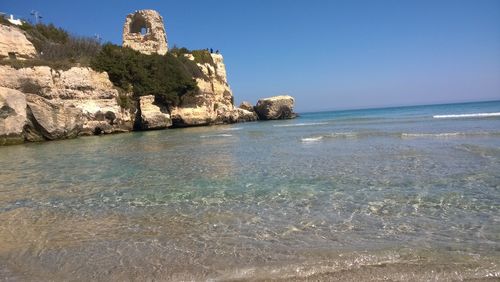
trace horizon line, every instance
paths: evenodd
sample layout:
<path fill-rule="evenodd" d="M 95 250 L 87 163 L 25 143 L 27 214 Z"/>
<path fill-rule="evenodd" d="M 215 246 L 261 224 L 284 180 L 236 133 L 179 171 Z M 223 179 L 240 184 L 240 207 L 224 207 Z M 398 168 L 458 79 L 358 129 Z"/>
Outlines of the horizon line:
<path fill-rule="evenodd" d="M 455 102 L 441 102 L 433 104 L 423 104 L 405 105 L 383 106 L 378 107 L 376 106 L 372 106 L 357 108 L 336 109 L 326 110 L 307 111 L 301 112 L 296 112 L 299 114 L 320 113 L 329 112 L 356 111 L 361 110 L 371 110 L 386 109 L 411 107 L 434 106 L 447 105 L 462 104 L 477 103 L 500 102 L 500 99 L 496 100 L 481 100 L 477 101 Z"/>

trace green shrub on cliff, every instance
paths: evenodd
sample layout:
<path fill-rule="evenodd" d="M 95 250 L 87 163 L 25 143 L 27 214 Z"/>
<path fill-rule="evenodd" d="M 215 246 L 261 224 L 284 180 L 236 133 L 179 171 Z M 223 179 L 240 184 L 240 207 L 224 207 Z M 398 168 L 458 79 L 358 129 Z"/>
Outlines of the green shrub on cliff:
<path fill-rule="evenodd" d="M 84 66 L 88 66 L 91 59 L 99 53 L 101 46 L 99 42 L 93 38 L 83 37 L 70 36 L 65 43 L 61 44 L 53 43 L 48 42 L 43 45 L 41 55 L 40 53 L 40 58 L 45 60 L 54 61 L 63 61 L 65 60 L 70 62 L 77 63 Z"/>
<path fill-rule="evenodd" d="M 123 89 L 132 89 L 135 97 L 147 95 L 154 95 L 157 100 L 166 104 L 177 105 L 181 96 L 198 90 L 197 85 L 193 78 L 193 75 L 183 63 L 183 62 L 172 54 L 160 55 L 156 54 L 146 55 L 132 49 L 111 44 L 105 44 L 100 52 L 95 56 L 91 62 L 91 67 L 96 70 L 102 71 L 106 71 L 114 85 Z"/>
<path fill-rule="evenodd" d="M 24 30 L 28 39 L 32 42 L 39 54 L 36 59 L 22 60 L 9 59 L 0 61 L 0 65 L 9 65 L 15 68 L 38 66 L 48 66 L 55 69 L 68 69 L 74 66 L 89 66 L 95 70 L 107 72 L 113 84 L 125 93 L 132 91 L 135 98 L 146 95 L 154 95 L 157 101 L 170 105 L 178 105 L 181 96 L 199 91 L 195 78 L 201 78 L 209 80 L 196 63 L 206 63 L 215 64 L 209 52 L 205 50 L 197 50 L 191 51 L 185 48 L 174 47 L 165 55 L 152 54 L 146 55 L 132 49 L 110 44 L 101 45 L 99 41 L 88 37 L 75 37 L 63 29 L 50 24 L 39 24 L 33 25 L 25 22 L 20 28 Z M 133 103 L 132 98 L 122 94 L 118 99 L 119 104 L 125 108 L 129 108 Z M 11 25 L 4 18 L 0 17 L 0 23 Z M 194 60 L 188 59 L 184 54 L 190 54 L 194 55 Z"/>
<path fill-rule="evenodd" d="M 25 20 L 21 20 L 23 24 L 19 26 L 14 24 L 10 23 L 4 15 L 0 17 L 0 24 L 4 25 L 11 26 L 22 29 L 26 34 L 28 39 L 32 42 L 36 49 L 40 52 L 44 43 L 48 42 L 62 44 L 68 40 L 70 36 L 68 32 L 61 28 L 57 27 L 51 23 L 49 24 L 37 23 L 39 24 L 32 24 Z"/>
<path fill-rule="evenodd" d="M 52 24 L 40 24 L 32 25 L 24 20 L 23 25 L 14 27 L 22 29 L 25 33 L 27 38 L 34 46 L 38 53 L 37 58 L 23 61 L 13 60 L 3 60 L 0 64 L 6 65 L 10 65 L 15 68 L 38 66 L 49 66 L 56 69 L 68 69 L 74 66 L 88 66 L 91 59 L 100 51 L 101 45 L 96 39 L 89 37 L 82 37 L 71 35 L 67 31 Z M 0 17 L 0 24 L 9 25 L 13 25 L 2 17 Z"/>
<path fill-rule="evenodd" d="M 194 50 L 190 53 L 194 56 L 195 60 L 196 63 L 205 64 L 209 64 L 215 67 L 215 64 L 211 55 L 209 51 L 205 50 Z"/>
<path fill-rule="evenodd" d="M 22 26 L 18 26 L 27 33 L 28 38 L 33 44 L 37 50 L 37 51 L 41 52 L 43 48 L 44 44 L 49 43 L 62 44 L 66 43 L 70 36 L 68 32 L 61 28 L 56 27 L 52 24 L 43 24 L 41 23 L 34 25 L 24 22 Z"/>
<path fill-rule="evenodd" d="M 197 60 L 193 61 L 189 59 L 184 55 L 189 54 L 193 54 L 193 52 L 198 52 L 196 51 L 191 51 L 188 49 L 184 47 L 180 48 L 176 46 L 175 46 L 167 52 L 174 55 L 177 59 L 181 61 L 185 68 L 193 77 L 208 80 L 208 78 L 199 67 L 196 61 Z"/>
<path fill-rule="evenodd" d="M 214 67 L 216 67 L 215 63 L 209 51 L 207 50 L 190 50 L 184 47 L 180 48 L 176 46 L 173 47 L 173 48 L 168 51 L 176 56 L 176 57 L 181 58 L 185 58 L 184 54 L 189 54 L 193 55 L 195 65 L 197 64 L 195 63 L 204 64 L 209 64 L 213 66 Z M 193 61 L 189 60 L 187 61 L 193 62 Z"/>
<path fill-rule="evenodd" d="M 50 60 L 40 59 L 36 59 L 22 60 L 12 59 L 8 59 L 0 60 L 0 65 L 7 65 L 12 67 L 16 69 L 27 68 L 38 66 L 47 66 L 53 69 L 60 70 L 67 70 L 76 65 L 75 61 L 71 60 Z M 85 64 L 78 64 L 81 66 L 88 66 Z"/>

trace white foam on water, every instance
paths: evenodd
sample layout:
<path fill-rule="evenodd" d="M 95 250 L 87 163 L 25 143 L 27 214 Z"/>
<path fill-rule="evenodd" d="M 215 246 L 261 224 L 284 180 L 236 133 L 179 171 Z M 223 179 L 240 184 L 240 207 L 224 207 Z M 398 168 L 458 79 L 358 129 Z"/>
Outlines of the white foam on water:
<path fill-rule="evenodd" d="M 216 134 L 212 135 L 201 135 L 200 138 L 204 138 L 219 137 L 231 137 L 234 135 L 228 134 Z"/>
<path fill-rule="evenodd" d="M 354 138 L 358 137 L 358 134 L 354 132 L 333 132 L 335 133 L 324 134 L 320 136 L 316 136 L 312 137 L 302 138 L 301 141 L 305 143 L 310 142 L 317 142 L 323 140 L 324 138 L 328 139 L 337 138 Z"/>
<path fill-rule="evenodd" d="M 273 125 L 273 127 L 289 127 L 304 126 L 308 126 L 321 125 L 325 125 L 329 123 L 325 122 L 318 122 L 316 123 L 301 123 L 291 124 L 277 125 Z"/>
<path fill-rule="evenodd" d="M 222 130 L 229 131 L 237 131 L 243 129 L 240 127 L 237 127 L 233 128 L 228 128 Z"/>
<path fill-rule="evenodd" d="M 448 133 L 402 133 L 401 136 L 403 138 L 413 138 L 430 137 L 445 138 L 449 137 L 453 137 L 469 135 L 471 133 L 459 132 L 452 132 Z M 477 134 L 479 133 L 474 133 Z"/>
<path fill-rule="evenodd" d="M 302 138 L 301 141 L 305 143 L 316 142 L 321 141 L 323 138 L 323 136 L 317 136 L 319 137 L 314 137 Z"/>
<path fill-rule="evenodd" d="M 480 113 L 464 114 L 460 114 L 440 115 L 435 115 L 432 117 L 438 119 L 451 118 L 472 118 L 491 117 L 495 117 L 500 116 L 500 112 L 495 112 L 491 113 Z"/>
<path fill-rule="evenodd" d="M 354 132 L 335 132 L 328 135 L 326 136 L 329 137 L 333 137 L 333 138 L 337 137 L 350 138 L 354 138 L 358 136 L 358 134 Z"/>

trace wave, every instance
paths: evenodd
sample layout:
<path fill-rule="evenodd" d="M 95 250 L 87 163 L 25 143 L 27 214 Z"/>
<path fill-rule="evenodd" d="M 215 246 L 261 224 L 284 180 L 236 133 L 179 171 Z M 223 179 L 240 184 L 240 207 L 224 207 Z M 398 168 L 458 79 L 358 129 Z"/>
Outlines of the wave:
<path fill-rule="evenodd" d="M 270 280 L 297 281 L 378 281 L 382 280 L 397 281 L 416 281 L 439 280 L 445 277 L 455 280 L 485 280 L 497 278 L 500 274 L 497 269 L 496 256 L 483 256 L 479 259 L 470 254 L 457 254 L 456 252 L 436 250 L 426 250 L 414 248 L 407 248 L 398 250 L 363 251 L 357 252 L 350 251 L 338 252 L 326 252 L 326 258 L 318 258 L 320 253 L 310 252 L 316 256 L 308 255 L 308 259 L 301 262 L 292 261 L 255 267 L 248 267 L 222 270 L 214 280 L 234 281 L 249 280 L 266 281 Z"/>
<path fill-rule="evenodd" d="M 432 117 L 438 119 L 455 118 L 475 118 L 494 117 L 500 117 L 500 112 L 494 112 L 492 113 L 480 113 L 464 114 L 460 114 L 440 115 L 435 115 Z"/>
<path fill-rule="evenodd" d="M 330 139 L 360 139 L 376 137 L 403 138 L 401 139 L 424 138 L 457 138 L 470 137 L 493 136 L 499 136 L 500 132 L 454 132 L 432 133 L 416 133 L 392 132 L 364 131 L 366 132 L 338 132 L 323 134 L 318 134 L 307 137 L 301 138 L 301 142 L 305 143 L 309 143 L 322 141 Z"/>
<path fill-rule="evenodd" d="M 231 137 L 234 135 L 228 134 L 215 134 L 211 135 L 201 135 L 200 138 L 204 138 L 219 137 Z"/>
<path fill-rule="evenodd" d="M 327 137 L 336 138 L 334 137 L 343 138 L 355 138 L 361 135 L 368 135 L 373 136 L 379 134 L 376 132 L 334 132 L 336 133 L 331 133 L 327 135 Z"/>
<path fill-rule="evenodd" d="M 442 138 L 453 137 L 462 136 L 471 135 L 470 133 L 460 132 L 452 132 L 448 133 L 401 133 L 401 137 L 404 138 L 408 138 L 433 137 Z M 473 134 L 476 135 L 478 134 Z"/>
<path fill-rule="evenodd" d="M 325 125 L 329 123 L 327 122 L 317 122 L 313 123 L 301 123 L 291 124 L 277 125 L 273 125 L 273 127 L 289 127 L 306 126 L 323 125 Z"/>
<path fill-rule="evenodd" d="M 322 140 L 325 138 L 356 138 L 361 135 L 366 134 L 371 134 L 372 137 L 375 134 L 371 133 L 364 133 L 358 132 L 360 133 L 352 132 L 336 132 L 334 133 L 324 134 L 322 135 L 303 138 L 300 140 L 305 143 L 313 142 L 317 142 Z"/>
<path fill-rule="evenodd" d="M 305 143 L 313 142 L 317 142 L 322 140 L 323 138 L 323 136 L 319 136 L 317 137 L 312 137 L 306 138 L 302 138 L 301 141 Z"/>
<path fill-rule="evenodd" d="M 500 132 L 449 132 L 445 133 L 401 133 L 401 138 L 441 138 L 460 137 L 464 137 L 485 136 L 493 136 L 500 135 Z"/>

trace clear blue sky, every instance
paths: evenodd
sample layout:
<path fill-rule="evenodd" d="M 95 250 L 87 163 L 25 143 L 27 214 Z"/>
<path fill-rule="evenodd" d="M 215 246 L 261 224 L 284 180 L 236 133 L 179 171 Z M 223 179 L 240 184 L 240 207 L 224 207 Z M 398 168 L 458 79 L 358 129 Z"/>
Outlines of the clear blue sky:
<path fill-rule="evenodd" d="M 123 22 L 127 14 L 138 9 L 156 9 L 164 17 L 170 46 L 176 45 L 191 48 L 212 48 L 221 50 L 225 58 L 230 83 L 237 103 L 245 99 L 255 103 L 258 98 L 285 93 L 296 96 L 298 112 L 320 110 L 439 103 L 500 99 L 500 0 L 344 0 L 340 1 L 326 0 L 263 0 L 183 1 L 63 0 L 51 1 L 29 0 L 0 0 L 0 11 L 28 18 L 30 10 L 40 11 L 46 23 L 51 22 L 76 34 L 92 36 L 97 33 L 106 41 L 120 44 Z"/>

